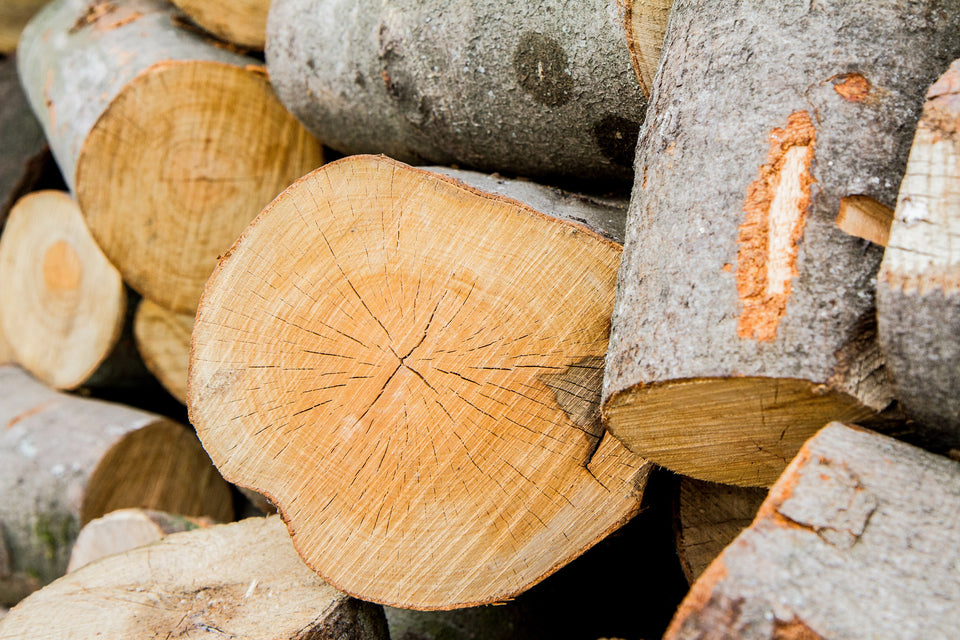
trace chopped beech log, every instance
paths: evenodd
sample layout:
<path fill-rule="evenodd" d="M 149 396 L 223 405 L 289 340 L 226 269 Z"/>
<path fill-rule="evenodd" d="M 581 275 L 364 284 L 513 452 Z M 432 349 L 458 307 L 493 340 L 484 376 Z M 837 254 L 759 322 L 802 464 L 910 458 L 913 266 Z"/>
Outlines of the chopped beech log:
<path fill-rule="evenodd" d="M 40 380 L 54 388 L 74 389 L 96 376 L 102 379 L 110 375 L 98 371 L 102 368 L 128 370 L 126 365 L 108 360 L 118 344 L 126 316 L 127 298 L 120 274 L 102 252 L 90 234 L 79 208 L 68 194 L 58 191 L 40 191 L 25 196 L 14 206 L 0 241 L 0 326 L 9 343 L 15 361 Z M 127 356 L 120 350 L 116 357 Z"/>
<path fill-rule="evenodd" d="M 386 640 L 386 625 L 381 607 L 355 600 L 320 581 L 298 558 L 279 518 L 250 518 L 240 522 L 173 534 L 158 542 L 101 560 L 75 571 L 34 594 L 13 609 L 0 624 L 0 639 L 92 640 L 98 638 L 238 638 L 270 640 L 296 640 L 330 638 L 349 640 Z"/>
<path fill-rule="evenodd" d="M 49 153 L 42 129 L 33 114 L 20 86 L 14 58 L 0 59 L 0 137 L 3 143 L 0 153 L 0 228 L 14 203 L 40 179 L 49 159 Z"/>
<path fill-rule="evenodd" d="M 953 638 L 960 623 L 960 579 L 960 547 L 956 544 L 960 498 L 960 464 L 887 437 L 832 422 L 807 443 L 771 490 L 755 521 L 722 554 L 695 583 L 664 637 L 669 640 L 732 638 L 751 640 L 842 638 Z"/>
<path fill-rule="evenodd" d="M 836 221 L 837 227 L 850 235 L 864 239 L 884 247 L 888 244 L 891 225 L 894 217 L 894 210 L 866 196 L 848 196 L 840 199 L 840 207 Z"/>
<path fill-rule="evenodd" d="M 168 392 L 179 401 L 186 403 L 187 372 L 189 363 L 190 341 L 194 323 L 194 315 L 175 313 L 144 298 L 137 310 L 134 319 L 133 330 L 136 344 L 146 366 Z"/>
<path fill-rule="evenodd" d="M 102 0 L 56 0 L 35 17 L 23 34 L 18 65 L 31 103 L 43 125 L 53 151 L 98 243 L 134 290 L 174 311 L 192 313 L 215 262 L 263 207 L 287 185 L 322 162 L 321 146 L 283 108 L 255 60 L 217 46 L 200 34 L 177 27 L 178 11 L 161 0 L 131 0 L 116 4 Z"/>
<path fill-rule="evenodd" d="M 71 552 L 67 572 L 71 572 L 99 559 L 127 551 L 160 540 L 170 534 L 211 526 L 215 523 L 208 518 L 200 518 L 177 515 L 159 511 L 132 508 L 117 510 L 90 521 L 80 531 Z"/>
<path fill-rule="evenodd" d="M 3 0 L 0 4 L 0 54 L 6 54 L 13 53 L 17 47 L 21 32 L 32 16 L 44 6 L 48 0 Z M 4 92 L 0 94 L 6 99 L 10 94 Z"/>
<path fill-rule="evenodd" d="M 829 420 L 864 421 L 888 406 L 893 397 L 877 341 L 873 288 L 882 249 L 842 232 L 835 224 L 841 197 L 865 195 L 885 205 L 892 204 L 909 150 L 908 132 L 919 115 L 923 89 L 960 49 L 960 5 L 928 0 L 907 4 L 894 0 L 874 2 L 789 3 L 755 0 L 737 3 L 677 1 L 673 5 L 650 109 L 638 146 L 634 187 L 605 374 L 603 406 L 607 428 L 633 451 L 681 474 L 726 484 L 769 486 L 808 437 Z"/>
<path fill-rule="evenodd" d="M 207 285 L 194 328 L 188 397 L 191 419 L 217 466 L 235 483 L 261 491 L 278 506 L 305 561 L 332 584 L 366 600 L 416 609 L 454 608 L 506 599 L 545 578 L 636 514 L 651 465 L 604 434 L 597 409 L 620 246 L 609 238 L 622 223 L 624 211 L 569 195 L 544 211 L 383 157 L 352 156 L 307 175 L 267 208 L 223 259 Z M 466 183 L 474 174 L 457 172 Z"/>
<path fill-rule="evenodd" d="M 679 483 L 675 523 L 678 555 L 688 582 L 692 584 L 708 566 L 737 535 L 752 522 L 767 493 L 764 489 L 724 485 L 683 477 Z"/>
<path fill-rule="evenodd" d="M 36 381 L 16 366 L 0 366 L 0 447 L 0 514 L 13 574 L 32 576 L 44 584 L 64 573 L 79 526 L 118 508 L 141 507 L 224 520 L 232 518 L 230 487 L 218 475 L 194 435 L 184 427 L 159 416 L 119 405 L 57 393 Z"/>
<path fill-rule="evenodd" d="M 476 169 L 525 175 L 629 180 L 638 132 L 647 102 L 631 61 L 623 10 L 617 0 L 593 0 L 573 4 L 554 0 L 510 4 L 492 0 L 450 3 L 412 0 L 385 5 L 378 0 L 273 0 L 270 13 L 266 57 L 273 87 L 290 110 L 328 145 L 344 153 L 382 153 L 404 162 L 466 165 Z M 662 11 L 641 24 L 632 23 L 636 50 L 642 50 L 644 74 L 656 66 L 654 41 L 662 40 Z M 648 12 L 640 10 L 631 14 L 645 20 Z"/>
<path fill-rule="evenodd" d="M 270 0 L 233 0 L 227 5 L 218 0 L 173 0 L 174 3 L 196 23 L 210 33 L 221 39 L 248 49 L 263 51 L 265 44 L 268 12 L 271 4 Z"/>
<path fill-rule="evenodd" d="M 649 96 L 660 58 L 669 12 L 674 0 L 623 0 L 622 4 L 627 43 L 636 76 L 641 85 L 645 96 Z"/>
<path fill-rule="evenodd" d="M 878 278 L 877 304 L 880 339 L 900 402 L 906 412 L 922 424 L 927 446 L 960 448 L 960 324 L 960 212 L 960 61 L 956 61 L 929 90 L 901 187 L 890 238 Z"/>

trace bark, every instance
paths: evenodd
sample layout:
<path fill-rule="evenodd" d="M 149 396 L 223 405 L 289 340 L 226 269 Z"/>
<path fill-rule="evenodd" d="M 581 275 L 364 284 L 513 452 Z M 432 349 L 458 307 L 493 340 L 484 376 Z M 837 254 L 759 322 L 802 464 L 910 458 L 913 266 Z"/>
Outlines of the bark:
<path fill-rule="evenodd" d="M 168 392 L 182 403 L 186 403 L 187 374 L 189 362 L 190 340 L 194 322 L 193 315 L 174 313 L 148 300 L 143 300 L 137 309 L 133 327 L 137 348 L 146 366 Z"/>
<path fill-rule="evenodd" d="M 750 487 L 738 487 L 705 482 L 685 477 L 680 479 L 675 521 L 677 550 L 684 573 L 689 583 L 693 583 L 733 539 L 751 523 L 766 495 L 766 490 Z"/>
<path fill-rule="evenodd" d="M 21 32 L 32 16 L 41 9 L 48 0 L 4 0 L 0 5 L 0 54 L 11 54 L 15 52 Z M 1 95 L 8 96 L 5 92 Z"/>
<path fill-rule="evenodd" d="M 956 543 L 960 497 L 960 464 L 882 435 L 832 422 L 806 444 L 771 491 L 755 522 L 723 552 L 691 589 L 665 636 L 666 640 L 721 638 L 760 639 L 809 638 L 953 638 L 960 620 L 960 582 L 956 579 L 960 556 Z"/>
<path fill-rule="evenodd" d="M 346 640 L 384 640 L 388 637 L 381 607 L 353 600 L 320 581 L 299 561 L 279 518 L 251 518 L 241 522 L 170 535 L 159 542 L 111 557 L 79 569 L 38 592 L 13 609 L 0 624 L 0 639 L 50 639 L 204 637 L 299 640 L 310 638 L 336 638 Z"/>
<path fill-rule="evenodd" d="M 263 51 L 265 45 L 267 18 L 271 2 L 267 0 L 234 0 L 228 7 L 214 0 L 174 0 L 175 4 L 195 22 L 210 33 L 221 39 L 247 49 Z"/>
<path fill-rule="evenodd" d="M 573 4 L 551 0 L 517 4 L 497 2 L 406 2 L 390 4 L 336 0 L 275 0 L 271 7 L 266 55 L 272 82 L 284 104 L 326 144 L 343 153 L 383 153 L 398 160 L 418 164 L 462 165 L 485 171 L 496 171 L 534 176 L 623 181 L 629 179 L 635 143 L 646 105 L 645 91 L 635 76 L 627 43 L 626 13 L 616 0 L 596 0 Z M 663 8 L 633 30 L 644 37 L 634 40 L 645 53 L 644 72 L 656 67 L 656 46 L 662 38 Z M 638 19 L 651 14 L 640 9 L 631 14 Z"/>
<path fill-rule="evenodd" d="M 956 391 L 960 384 L 960 267 L 960 250 L 954 246 L 954 240 L 960 232 L 960 215 L 956 212 L 960 199 L 960 61 L 955 61 L 948 70 L 929 90 L 900 191 L 889 243 L 878 278 L 877 306 L 881 342 L 899 399 L 907 413 L 921 424 L 927 446 L 938 448 L 960 448 L 960 403 Z"/>
<path fill-rule="evenodd" d="M 76 204 L 68 194 L 57 191 L 40 191 L 25 196 L 14 207 L 0 241 L 0 326 L 9 343 L 13 359 L 41 381 L 55 388 L 72 389 L 82 386 L 132 385 L 148 375 L 136 354 L 119 347 L 127 320 L 127 295 L 120 275 L 94 241 Z"/>
<path fill-rule="evenodd" d="M 20 86 L 16 70 L 16 59 L 0 59 L 0 93 L 3 97 L 0 107 L 0 138 L 3 142 L 3 149 L 0 153 L 0 228 L 4 223 L 14 203 L 40 179 L 49 161 L 49 152 L 40 126 L 33 114 Z"/>
<path fill-rule="evenodd" d="M 209 518 L 194 518 L 157 511 L 133 508 L 116 510 L 90 521 L 80 531 L 71 551 L 67 574 L 95 561 L 155 542 L 171 534 L 208 527 L 214 524 Z"/>
<path fill-rule="evenodd" d="M 604 434 L 597 406 L 620 246 L 589 225 L 591 219 L 607 224 L 623 211 L 540 188 L 541 199 L 563 204 L 543 210 L 381 157 L 357 156 L 343 159 L 305 177 L 273 203 L 244 234 L 209 280 L 194 329 L 188 398 L 191 420 L 219 469 L 236 483 L 260 491 L 279 507 L 306 562 L 331 583 L 363 599 L 406 608 L 447 609 L 508 599 L 557 570 L 636 513 L 650 466 Z"/>
<path fill-rule="evenodd" d="M 64 574 L 73 542 L 81 525 L 110 511 L 126 507 L 143 507 L 226 520 L 233 514 L 229 488 L 217 474 L 194 436 L 184 427 L 156 415 L 118 405 L 60 394 L 37 382 L 15 366 L 0 367 L 0 424 L 6 425 L 0 434 L 0 496 L 0 520 L 10 558 L 10 578 L 33 580 L 36 587 Z"/>
<path fill-rule="evenodd" d="M 893 397 L 875 336 L 874 281 L 882 250 L 844 233 L 835 225 L 841 198 L 861 194 L 890 207 L 907 158 L 911 130 L 922 106 L 922 90 L 960 49 L 960 6 L 927 0 L 906 5 L 899 1 L 810 3 L 757 0 L 738 3 L 677 1 L 673 6 L 648 116 L 638 147 L 635 178 L 604 385 L 604 415 L 609 429 L 635 452 L 684 475 L 731 484 L 766 486 L 773 482 L 806 439 L 829 419 L 863 421 L 886 407 Z"/>
<path fill-rule="evenodd" d="M 205 281 L 219 257 L 264 206 L 295 179 L 322 163 L 321 146 L 283 109 L 254 59 L 240 55 L 193 29 L 179 28 L 185 18 L 167 3 L 159 0 L 130 0 L 119 5 L 105 0 L 55 0 L 36 17 L 23 35 L 18 63 L 24 86 L 66 180 L 81 206 L 94 237 L 128 283 L 145 297 L 178 312 L 193 312 Z"/>

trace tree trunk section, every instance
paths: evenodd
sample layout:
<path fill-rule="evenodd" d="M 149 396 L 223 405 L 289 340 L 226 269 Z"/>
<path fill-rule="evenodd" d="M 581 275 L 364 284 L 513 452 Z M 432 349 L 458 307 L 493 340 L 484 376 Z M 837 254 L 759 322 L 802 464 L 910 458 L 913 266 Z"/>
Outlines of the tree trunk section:
<path fill-rule="evenodd" d="M 81 529 L 73 546 L 67 571 L 69 573 L 98 560 L 158 541 L 173 533 L 208 527 L 214 524 L 209 518 L 194 518 L 157 511 L 133 508 L 116 510 L 89 522 Z"/>
<path fill-rule="evenodd" d="M 263 207 L 294 180 L 323 162 L 320 145 L 284 110 L 255 59 L 235 53 L 197 31 L 179 28 L 184 19 L 170 4 L 156 0 L 130 0 L 121 5 L 103 0 L 55 0 L 34 19 L 23 35 L 19 61 L 20 75 L 66 180 L 76 196 L 94 237 L 131 287 L 144 296 L 176 312 L 194 313 L 204 283 L 221 255 Z"/>
<path fill-rule="evenodd" d="M 922 424 L 927 446 L 939 448 L 960 448 L 960 400 L 957 395 L 960 381 L 960 251 L 954 240 L 960 232 L 960 61 L 956 61 L 930 89 L 901 186 L 895 217 L 878 279 L 877 303 L 880 339 L 900 402 L 906 411 Z"/>
<path fill-rule="evenodd" d="M 91 382 L 108 387 L 113 379 L 128 384 L 144 377 L 143 366 L 136 355 L 117 348 L 125 326 L 127 298 L 121 276 L 94 241 L 76 204 L 67 193 L 56 191 L 41 191 L 27 195 L 14 207 L 0 241 L 0 326 L 10 345 L 14 360 L 47 385 L 60 389 L 73 389 Z M 132 357 L 136 362 L 120 362 Z"/>
<path fill-rule="evenodd" d="M 43 7 L 48 0 L 4 0 L 0 5 L 0 54 L 13 54 L 16 50 L 21 32 L 33 15 Z M 0 95 L 9 96 L 6 92 Z"/>
<path fill-rule="evenodd" d="M 629 180 L 638 131 L 645 112 L 646 96 L 636 77 L 627 42 L 625 12 L 617 0 L 595 0 L 573 4 L 551 0 L 515 4 L 490 1 L 446 3 L 407 0 L 387 5 L 369 0 L 359 3 L 342 0 L 273 0 L 268 25 L 267 62 L 273 84 L 282 101 L 324 143 L 345 154 L 380 153 L 413 164 L 463 165 L 481 170 L 554 178 Z M 633 31 L 645 33 L 638 47 L 646 56 L 643 69 L 657 68 L 653 43 L 663 37 L 661 11 Z"/>
<path fill-rule="evenodd" d="M 865 421 L 890 404 L 892 394 L 876 339 L 874 287 L 882 249 L 845 233 L 835 225 L 841 198 L 858 194 L 891 206 L 911 142 L 904 135 L 918 119 L 923 90 L 960 50 L 960 6 L 925 0 L 910 4 L 889 0 L 867 4 L 845 0 L 825 5 L 754 0 L 738 3 L 677 1 L 673 6 L 648 116 L 638 145 L 636 171 L 604 383 L 604 415 L 608 428 L 635 452 L 677 472 L 704 480 L 739 485 L 770 486 L 806 439 L 829 420 Z"/>
<path fill-rule="evenodd" d="M 262 51 L 265 46 L 267 18 L 271 2 L 267 0 L 235 0 L 227 6 L 215 0 L 173 0 L 174 3 L 196 23 L 210 33 L 223 40 L 247 49 Z"/>
<path fill-rule="evenodd" d="M 540 197 L 556 201 L 543 211 L 443 175 L 415 169 L 383 157 L 357 156 L 340 160 L 300 180 L 259 217 L 222 262 L 208 284 L 194 330 L 188 398 L 191 420 L 219 469 L 239 485 L 259 490 L 280 508 L 305 561 L 328 581 L 363 599 L 406 608 L 445 609 L 506 600 L 554 572 L 637 513 L 650 466 L 603 432 L 598 403 L 620 245 L 610 239 L 622 228 L 623 210 L 540 187 Z"/>
<path fill-rule="evenodd" d="M 42 585 L 65 573 L 71 547 L 81 525 L 118 508 L 131 507 L 151 508 L 194 516 L 208 515 L 218 520 L 229 520 L 233 514 L 229 488 L 215 471 L 193 434 L 182 426 L 159 416 L 119 405 L 57 393 L 34 380 L 17 367 L 7 366 L 0 368 L 0 436 L 0 519 L 10 559 L 9 575 L 15 578 L 31 577 Z"/>
<path fill-rule="evenodd" d="M 78 640 L 97 637 L 114 638 L 158 638 L 201 637 L 300 640 L 308 638 L 334 638 L 346 640 L 384 640 L 388 637 L 381 607 L 352 599 L 322 582 L 300 562 L 279 518 L 251 518 L 241 522 L 173 534 L 156 543 L 116 555 L 77 570 L 29 597 L 0 622 L 0 637 L 7 639 L 38 639 Z"/>
<path fill-rule="evenodd" d="M 665 635 L 666 640 L 728 638 L 747 640 L 795 638 L 871 638 L 877 640 L 908 638 L 952 638 L 960 622 L 960 582 L 957 578 L 960 550 L 956 544 L 960 501 L 960 464 L 882 435 L 832 422 L 806 444 L 770 492 L 755 522 L 724 551 L 692 588 Z"/>
<path fill-rule="evenodd" d="M 146 366 L 168 392 L 175 398 L 185 404 L 191 335 L 195 318 L 191 315 L 174 313 L 148 300 L 143 300 L 136 310 L 133 328 L 136 344 Z"/>
<path fill-rule="evenodd" d="M 3 148 L 0 152 L 0 228 L 4 223 L 13 205 L 23 195 L 39 180 L 50 160 L 48 147 L 41 128 L 33 114 L 20 86 L 14 58 L 0 60 L 0 93 L 3 97 L 0 107 L 0 138 L 3 142 Z"/>
<path fill-rule="evenodd" d="M 761 504 L 766 496 L 766 490 L 752 487 L 739 487 L 706 482 L 686 477 L 680 478 L 675 521 L 677 550 L 684 573 L 689 583 L 693 583 L 733 539 L 753 521 Z"/>

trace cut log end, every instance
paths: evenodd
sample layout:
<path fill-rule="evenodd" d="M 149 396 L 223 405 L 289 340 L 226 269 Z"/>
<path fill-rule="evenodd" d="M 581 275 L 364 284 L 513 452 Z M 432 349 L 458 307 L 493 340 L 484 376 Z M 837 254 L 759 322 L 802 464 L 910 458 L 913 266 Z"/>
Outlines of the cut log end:
<path fill-rule="evenodd" d="M 839 212 L 836 221 L 837 226 L 847 234 L 864 239 L 885 247 L 889 244 L 890 229 L 894 216 L 894 210 L 867 196 L 850 196 L 841 199 Z"/>
<path fill-rule="evenodd" d="M 179 314 L 169 311 L 145 298 L 138 307 L 135 315 L 133 329 L 138 350 L 147 368 L 170 394 L 182 403 L 186 403 L 187 374 L 189 362 L 190 340 L 195 318 L 189 314 Z"/>
<path fill-rule="evenodd" d="M 604 406 L 604 418 L 609 430 L 637 454 L 681 474 L 706 481 L 743 486 L 769 487 L 778 477 L 805 441 L 827 422 L 834 419 L 860 421 L 874 416 L 877 412 L 849 395 L 804 380 L 751 377 L 736 378 L 708 378 L 665 382 L 632 388 L 612 396 Z"/>
<path fill-rule="evenodd" d="M 84 143 L 77 164 L 75 185 L 79 202 L 92 233 L 129 284 L 142 295 L 176 312 L 193 313 L 205 282 L 216 262 L 256 214 L 291 182 L 322 163 L 321 146 L 281 107 L 264 75 L 220 62 L 161 62 L 136 77 L 110 105 Z M 170 87 L 176 87 L 176 100 L 170 100 Z"/>
<path fill-rule="evenodd" d="M 646 96 L 649 97 L 660 58 L 669 14 L 673 0 L 625 0 L 624 4 L 624 20 L 627 42 L 635 74 Z"/>
<path fill-rule="evenodd" d="M 21 32 L 32 16 L 44 6 L 48 0 L 5 0 L 0 6 L 0 54 L 13 54 L 16 50 Z"/>
<path fill-rule="evenodd" d="M 265 46 L 267 19 L 271 0 L 234 0 L 227 9 L 222 3 L 209 0 L 173 0 L 175 4 L 200 26 L 217 37 L 247 49 L 262 51 Z"/>
<path fill-rule="evenodd" d="M 191 419 L 220 470 L 235 482 L 261 491 L 280 507 L 304 560 L 333 584 L 364 599 L 410 608 L 439 609 L 503 600 L 547 576 L 636 513 L 649 465 L 603 434 L 597 405 L 620 247 L 589 230 L 451 180 L 383 158 L 354 155 L 300 180 L 257 219 L 210 279 L 197 317 L 189 389 Z"/>
<path fill-rule="evenodd" d="M 109 356 L 120 337 L 126 311 L 126 296 L 120 275 L 94 241 L 76 204 L 65 192 L 43 191 L 26 196 L 14 207 L 0 243 L 0 321 L 16 360 L 39 379 L 56 388 L 70 389 L 82 385 Z"/>

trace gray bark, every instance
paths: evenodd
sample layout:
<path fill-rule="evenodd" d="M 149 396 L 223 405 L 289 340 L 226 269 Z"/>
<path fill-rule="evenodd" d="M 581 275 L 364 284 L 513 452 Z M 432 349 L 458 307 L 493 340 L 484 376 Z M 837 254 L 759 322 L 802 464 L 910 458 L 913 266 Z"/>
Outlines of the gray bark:
<path fill-rule="evenodd" d="M 678 1 L 673 6 L 647 120 L 638 143 L 636 175 L 606 367 L 604 402 L 641 385 L 682 379 L 744 376 L 801 379 L 849 394 L 868 407 L 880 410 L 890 399 L 874 334 L 874 280 L 882 249 L 841 232 L 834 224 L 841 197 L 863 194 L 889 206 L 893 203 L 909 150 L 909 134 L 919 115 L 924 89 L 960 50 L 960 5 L 926 0 L 906 4 L 893 0 L 870 3 L 843 1 L 819 3 L 754 0 L 738 3 Z M 737 280 L 752 267 L 739 257 L 738 236 L 743 233 L 751 191 L 769 158 L 788 149 L 783 132 L 796 117 L 806 117 L 814 132 L 808 202 L 802 203 L 793 277 L 787 280 L 787 304 L 769 339 L 738 335 L 745 307 Z"/>
<path fill-rule="evenodd" d="M 622 7 L 614 0 L 571 3 L 548 0 L 532 3 L 472 2 L 357 2 L 341 0 L 274 0 L 269 16 L 266 58 L 272 82 L 281 100 L 324 143 L 344 153 L 382 153 L 411 164 L 460 164 L 485 171 L 499 171 L 535 176 L 628 179 L 637 135 L 647 101 L 634 73 L 627 45 Z"/>
<path fill-rule="evenodd" d="M 0 104 L 0 140 L 4 141 L 0 155 L 0 226 L 1 228 L 15 202 L 31 188 L 41 177 L 49 159 L 47 145 L 40 126 L 30 109 L 19 83 L 15 58 L 0 59 L 0 94 L 3 98 Z"/>
<path fill-rule="evenodd" d="M 178 28 L 178 20 L 186 20 L 171 4 L 157 0 L 127 0 L 121 4 L 98 0 L 55 0 L 36 15 L 22 34 L 18 52 L 18 69 L 31 105 L 41 124 L 68 186 L 73 190 L 76 165 L 83 143 L 93 126 L 125 85 L 141 72 L 160 62 L 184 60 L 208 60 L 243 66 L 257 62 L 253 59 L 216 46 L 207 38 L 195 31 Z"/>
<path fill-rule="evenodd" d="M 960 620 L 960 548 L 957 544 L 960 507 L 960 464 L 881 435 L 833 422 L 811 439 L 771 491 L 753 525 L 738 537 L 698 580 L 677 613 L 665 637 L 669 640 L 736 638 L 747 640 L 796 638 L 955 639 Z"/>

